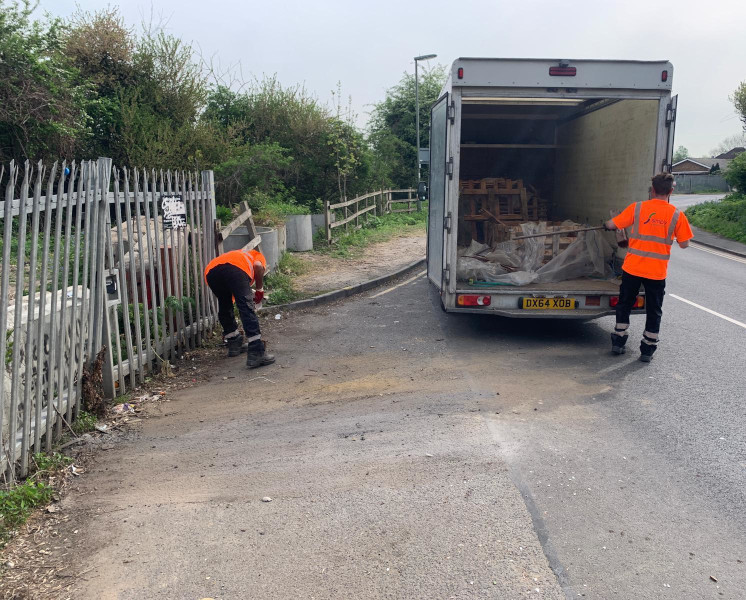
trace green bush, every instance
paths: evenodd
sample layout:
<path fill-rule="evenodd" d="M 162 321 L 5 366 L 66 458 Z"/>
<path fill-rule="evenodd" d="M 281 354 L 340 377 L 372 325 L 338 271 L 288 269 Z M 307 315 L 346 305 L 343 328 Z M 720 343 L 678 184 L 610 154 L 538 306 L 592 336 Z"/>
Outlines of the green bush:
<path fill-rule="evenodd" d="M 737 189 L 742 194 L 746 194 L 746 152 L 739 155 L 730 162 L 724 173 L 724 176 L 729 185 Z"/>
<path fill-rule="evenodd" d="M 692 225 L 737 241 L 746 243 L 746 195 L 732 194 L 719 201 L 713 202 L 707 202 L 692 206 L 685 211 Z"/>

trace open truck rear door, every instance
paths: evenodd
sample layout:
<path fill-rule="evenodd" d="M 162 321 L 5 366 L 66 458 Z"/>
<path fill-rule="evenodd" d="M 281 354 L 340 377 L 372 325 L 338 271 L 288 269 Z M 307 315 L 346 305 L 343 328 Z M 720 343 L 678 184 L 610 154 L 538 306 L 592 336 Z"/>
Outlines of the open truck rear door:
<path fill-rule="evenodd" d="M 666 111 L 666 127 L 668 128 L 667 147 L 664 164 L 662 170 L 666 172 L 671 172 L 673 163 L 674 145 L 675 129 L 677 110 L 677 105 L 678 95 L 674 95 L 671 99 Z"/>
<path fill-rule="evenodd" d="M 428 278 L 440 291 L 444 283 L 444 245 L 446 230 L 452 226 L 444 221 L 447 174 L 447 168 L 448 102 L 449 94 L 445 93 L 432 107 L 431 114 L 429 196 L 427 254 L 427 268 Z"/>

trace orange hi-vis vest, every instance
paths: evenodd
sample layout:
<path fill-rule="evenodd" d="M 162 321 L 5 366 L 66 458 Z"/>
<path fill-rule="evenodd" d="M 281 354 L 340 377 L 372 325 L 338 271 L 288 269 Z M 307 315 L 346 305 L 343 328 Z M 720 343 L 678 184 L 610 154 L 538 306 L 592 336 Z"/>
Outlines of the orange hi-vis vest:
<path fill-rule="evenodd" d="M 632 227 L 627 254 L 622 267 L 624 271 L 635 276 L 656 280 L 662 280 L 666 278 L 668 263 L 674 238 L 680 243 L 691 239 L 693 235 L 686 216 L 670 203 L 660 199 L 652 199 L 642 202 L 638 202 L 629 206 L 613 220 L 618 229 Z"/>
<path fill-rule="evenodd" d="M 230 264 L 239 268 L 248 274 L 253 284 L 254 280 L 254 265 L 258 263 L 262 265 L 266 271 L 266 259 L 259 251 L 253 250 L 233 250 L 222 254 L 210 261 L 204 271 L 205 278 L 208 272 L 216 266 L 223 264 Z"/>

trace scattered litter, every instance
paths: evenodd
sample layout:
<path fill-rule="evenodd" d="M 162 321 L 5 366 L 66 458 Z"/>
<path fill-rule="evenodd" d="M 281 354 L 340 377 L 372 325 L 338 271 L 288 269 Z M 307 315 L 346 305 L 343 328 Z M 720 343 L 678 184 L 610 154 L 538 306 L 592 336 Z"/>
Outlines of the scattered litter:
<path fill-rule="evenodd" d="M 274 320 L 280 320 L 282 318 L 281 315 L 282 314 L 276 314 L 274 318 L 276 319 Z"/>
<path fill-rule="evenodd" d="M 95 424 L 95 429 L 100 432 L 105 433 L 109 430 L 109 426 L 105 424 Z"/>
<path fill-rule="evenodd" d="M 128 403 L 124 403 L 116 405 L 112 409 L 113 414 L 127 414 L 134 413 L 134 408 Z"/>
<path fill-rule="evenodd" d="M 262 502 L 263 502 L 267 503 L 272 501 L 272 498 L 268 496 L 266 496 L 262 498 Z"/>
<path fill-rule="evenodd" d="M 717 582 L 718 580 L 717 578 L 711 575 L 710 574 L 710 578 L 713 582 Z"/>
<path fill-rule="evenodd" d="M 76 465 L 71 465 L 71 471 L 74 476 L 79 476 L 82 472 L 83 474 L 84 470 L 75 466 Z"/>
<path fill-rule="evenodd" d="M 427 457 L 433 457 L 433 454 L 427 453 L 424 455 Z"/>
<path fill-rule="evenodd" d="M 15 563 L 14 562 L 9 560 L 9 561 L 6 562 L 5 565 L 7 568 L 13 568 L 15 567 Z"/>
<path fill-rule="evenodd" d="M 46 508 L 46 512 L 49 513 L 54 513 L 59 512 L 59 506 L 55 504 L 51 504 Z"/>

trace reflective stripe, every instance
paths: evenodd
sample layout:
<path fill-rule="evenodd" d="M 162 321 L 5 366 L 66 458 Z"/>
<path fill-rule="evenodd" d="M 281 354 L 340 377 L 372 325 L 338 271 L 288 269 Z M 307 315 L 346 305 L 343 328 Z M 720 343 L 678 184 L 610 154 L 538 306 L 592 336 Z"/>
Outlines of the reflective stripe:
<path fill-rule="evenodd" d="M 639 229 L 641 212 L 642 202 L 638 202 L 635 206 L 635 210 L 633 226 L 631 237 L 636 237 L 639 233 Z"/>
<path fill-rule="evenodd" d="M 673 214 L 671 222 L 668 231 L 668 237 L 671 241 L 668 243 L 672 245 L 675 229 L 680 216 L 680 212 L 677 208 Z"/>
<path fill-rule="evenodd" d="M 249 343 L 256 341 L 261 339 L 261 335 L 259 334 L 248 338 L 246 341 Z"/>
<path fill-rule="evenodd" d="M 673 240 L 669 238 L 665 238 L 657 236 L 649 235 L 638 234 L 630 239 L 642 240 L 640 241 L 647 241 L 665 244 L 670 246 L 673 244 Z"/>
<path fill-rule="evenodd" d="M 654 258 L 667 261 L 670 259 L 670 255 L 647 251 L 640 250 L 630 247 L 627 251 L 631 254 L 649 258 Z"/>

